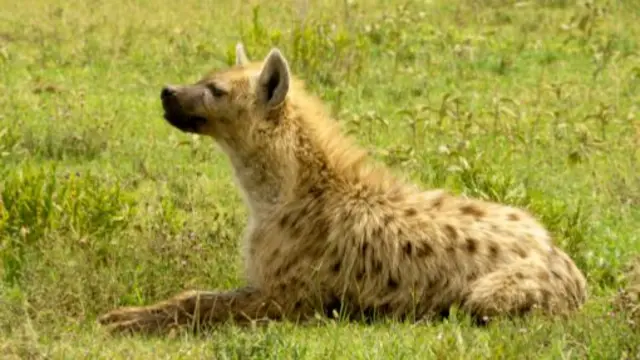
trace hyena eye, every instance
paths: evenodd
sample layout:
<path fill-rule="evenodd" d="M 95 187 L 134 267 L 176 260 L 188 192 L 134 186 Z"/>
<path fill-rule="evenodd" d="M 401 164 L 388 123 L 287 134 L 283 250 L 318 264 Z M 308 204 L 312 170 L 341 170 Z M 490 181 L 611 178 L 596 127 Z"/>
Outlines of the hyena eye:
<path fill-rule="evenodd" d="M 227 94 L 223 89 L 221 89 L 214 84 L 208 84 L 207 87 L 208 89 L 214 97 L 221 97 Z"/>

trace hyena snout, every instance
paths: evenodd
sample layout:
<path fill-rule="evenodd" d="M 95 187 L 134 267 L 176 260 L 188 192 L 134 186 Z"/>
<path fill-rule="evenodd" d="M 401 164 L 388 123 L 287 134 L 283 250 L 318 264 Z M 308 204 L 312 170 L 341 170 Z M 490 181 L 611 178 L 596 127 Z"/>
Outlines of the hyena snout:
<path fill-rule="evenodd" d="M 178 87 L 167 85 L 161 91 L 161 99 L 164 112 L 164 117 L 170 124 L 184 132 L 198 133 L 200 128 L 206 123 L 206 119 L 200 116 L 190 114 L 185 109 L 184 103 L 187 102 L 184 98 L 187 94 L 183 94 Z"/>
<path fill-rule="evenodd" d="M 161 98 L 163 102 L 163 103 L 167 101 L 176 96 L 177 90 L 174 86 L 168 85 L 167 85 L 162 88 L 161 94 Z"/>

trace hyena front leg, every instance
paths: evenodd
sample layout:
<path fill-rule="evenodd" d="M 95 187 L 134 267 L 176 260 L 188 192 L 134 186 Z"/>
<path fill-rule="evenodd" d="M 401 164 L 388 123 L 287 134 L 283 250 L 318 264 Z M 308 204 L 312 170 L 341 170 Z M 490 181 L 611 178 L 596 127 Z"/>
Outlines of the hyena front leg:
<path fill-rule="evenodd" d="M 98 321 L 102 324 L 107 326 L 109 331 L 113 333 L 129 332 L 134 333 L 164 333 L 171 329 L 186 325 L 192 325 L 198 331 L 228 321 L 232 321 L 237 324 L 245 324 L 258 320 L 280 320 L 293 317 L 292 309 L 267 297 L 258 289 L 251 287 L 247 287 L 227 292 L 199 291 L 186 291 L 172 298 L 149 306 L 133 307 L 125 307 L 114 310 L 100 317 Z"/>

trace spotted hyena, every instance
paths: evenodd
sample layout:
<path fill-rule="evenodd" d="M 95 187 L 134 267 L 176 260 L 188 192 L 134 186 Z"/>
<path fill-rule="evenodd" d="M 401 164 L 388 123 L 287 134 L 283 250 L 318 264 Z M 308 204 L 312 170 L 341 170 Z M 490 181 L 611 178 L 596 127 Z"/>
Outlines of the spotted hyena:
<path fill-rule="evenodd" d="M 262 62 L 249 62 L 240 43 L 236 50 L 236 66 L 207 75 L 195 84 L 163 87 L 161 97 L 165 119 L 181 131 L 211 136 L 233 164 L 235 178 L 250 212 L 243 243 L 246 286 L 231 291 L 188 291 L 154 305 L 116 309 L 101 317 L 99 321 L 114 330 L 157 331 L 184 324 L 209 326 L 230 320 L 240 324 L 262 319 L 301 321 L 320 313 L 342 312 L 353 318 L 367 318 L 374 315 L 397 319 L 428 319 L 446 312 L 454 305 L 480 319 L 498 315 L 517 316 L 536 308 L 548 314 L 566 314 L 581 307 L 587 296 L 585 277 L 566 253 L 553 243 L 547 230 L 527 211 L 506 205 L 453 195 L 443 190 L 423 190 L 393 175 L 389 169 L 368 159 L 366 153 L 342 134 L 319 100 L 304 90 L 303 82 L 292 76 L 287 60 L 278 49 L 272 49 Z"/>

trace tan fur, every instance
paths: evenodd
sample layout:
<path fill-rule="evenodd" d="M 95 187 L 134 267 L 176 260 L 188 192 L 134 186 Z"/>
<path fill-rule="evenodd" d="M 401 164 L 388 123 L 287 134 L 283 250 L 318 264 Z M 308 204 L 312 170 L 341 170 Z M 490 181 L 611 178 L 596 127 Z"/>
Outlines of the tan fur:
<path fill-rule="evenodd" d="M 369 160 L 365 152 L 345 137 L 317 99 L 305 91 L 303 83 L 291 76 L 285 59 L 276 49 L 262 62 L 248 63 L 243 48 L 239 45 L 237 65 L 227 70 L 212 72 L 196 84 L 179 87 L 168 87 L 163 97 L 168 120 L 181 129 L 211 136 L 227 154 L 233 165 L 236 179 L 250 212 L 243 245 L 246 268 L 247 287 L 234 291 L 206 292 L 187 292 L 153 306 L 116 309 L 99 319 L 113 330 L 158 331 L 196 319 L 199 325 L 214 325 L 230 319 L 239 322 L 267 319 L 306 320 L 321 312 L 344 309 L 353 318 L 367 318 L 374 314 L 395 318 L 425 319 L 444 313 L 455 304 L 479 319 L 500 315 L 521 315 L 537 308 L 548 314 L 566 314 L 581 307 L 587 296 L 585 277 L 565 252 L 555 246 L 545 228 L 527 211 L 509 206 L 452 195 L 443 190 L 424 191 L 396 177 L 386 168 Z M 212 96 L 210 87 L 214 85 L 222 95 Z"/>

